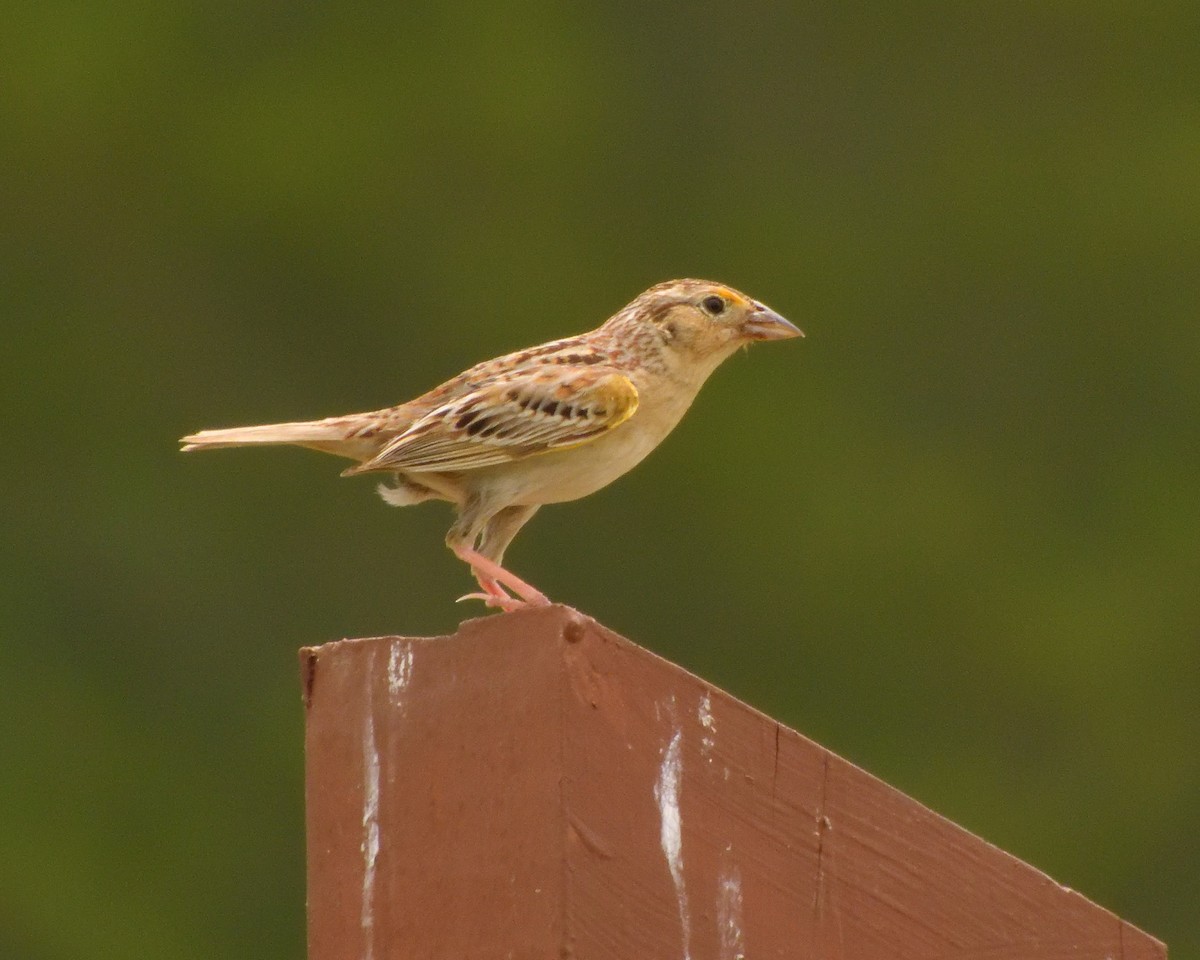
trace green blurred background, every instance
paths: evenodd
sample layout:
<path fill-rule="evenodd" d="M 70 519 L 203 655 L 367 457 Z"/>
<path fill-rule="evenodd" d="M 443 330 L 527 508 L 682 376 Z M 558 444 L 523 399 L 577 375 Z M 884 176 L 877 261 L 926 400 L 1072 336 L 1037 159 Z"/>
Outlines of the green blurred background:
<path fill-rule="evenodd" d="M 298 958 L 303 950 L 302 716 L 295 649 L 342 636 L 449 633 L 469 611 L 451 602 L 472 584 L 442 544 L 447 508 L 386 509 L 367 480 L 338 480 L 339 461 L 296 449 L 178 456 L 174 439 L 194 429 L 345 413 L 405 400 L 480 358 L 592 327 L 649 284 L 682 274 L 722 279 L 762 299 L 806 329 L 808 340 L 755 348 L 719 370 L 678 432 L 636 472 L 588 500 L 545 509 L 519 537 L 508 561 L 545 590 L 773 714 L 1170 943 L 1175 958 L 1200 957 L 1200 161 L 1200 6 L 1185 2 L 864 3 L 860 4 L 263 4 L 9 3 L 0 48 L 4 471 L 0 734 L 0 958 Z"/>

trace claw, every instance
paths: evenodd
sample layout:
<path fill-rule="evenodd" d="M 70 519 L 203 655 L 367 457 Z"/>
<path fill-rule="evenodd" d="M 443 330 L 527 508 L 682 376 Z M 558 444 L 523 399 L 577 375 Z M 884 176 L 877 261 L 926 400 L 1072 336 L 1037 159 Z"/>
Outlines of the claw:
<path fill-rule="evenodd" d="M 458 597 L 455 602 L 460 603 L 471 600 L 479 600 L 487 603 L 495 598 L 493 595 L 482 592 L 473 592 Z"/>
<path fill-rule="evenodd" d="M 456 602 L 461 602 L 469 600 L 479 600 L 489 607 L 501 609 L 505 612 L 511 612 L 523 608 L 528 605 L 525 601 L 506 595 L 495 595 L 482 592 L 477 592 L 464 595 L 458 598 Z"/>

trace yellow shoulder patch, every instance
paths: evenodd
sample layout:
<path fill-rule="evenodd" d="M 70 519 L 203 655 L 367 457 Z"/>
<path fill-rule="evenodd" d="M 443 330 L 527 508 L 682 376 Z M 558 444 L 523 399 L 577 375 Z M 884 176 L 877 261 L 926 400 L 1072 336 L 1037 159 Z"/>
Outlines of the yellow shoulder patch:
<path fill-rule="evenodd" d="M 639 403 L 639 395 L 636 387 L 630 379 L 624 375 L 613 373 L 603 378 L 596 386 L 597 399 L 608 411 L 607 428 L 612 429 L 629 419 L 637 410 Z"/>

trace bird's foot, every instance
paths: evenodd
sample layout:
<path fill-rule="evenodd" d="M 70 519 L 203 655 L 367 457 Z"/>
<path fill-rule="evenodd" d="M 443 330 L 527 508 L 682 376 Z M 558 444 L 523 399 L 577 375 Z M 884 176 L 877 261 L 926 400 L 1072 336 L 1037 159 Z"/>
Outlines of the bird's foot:
<path fill-rule="evenodd" d="M 483 594 L 469 594 L 462 599 L 481 599 L 490 606 L 494 606 L 507 612 L 526 606 L 545 606 L 550 604 L 549 599 L 534 587 L 510 572 L 495 562 L 463 544 L 451 548 L 458 558 L 469 565 L 483 590 Z M 515 593 L 516 597 L 509 596 L 500 585 Z"/>
<path fill-rule="evenodd" d="M 485 577 L 477 577 L 482 588 L 480 592 L 470 593 L 458 598 L 456 602 L 462 602 L 468 600 L 480 600 L 490 607 L 500 609 L 507 613 L 525 606 L 525 602 L 510 595 L 493 579 Z"/>
<path fill-rule="evenodd" d="M 479 600 L 489 607 L 499 609 L 505 612 L 510 612 L 524 608 L 528 605 L 525 601 L 507 595 L 499 596 L 482 592 L 474 592 L 459 597 L 456 602 L 461 602 L 469 600 Z"/>

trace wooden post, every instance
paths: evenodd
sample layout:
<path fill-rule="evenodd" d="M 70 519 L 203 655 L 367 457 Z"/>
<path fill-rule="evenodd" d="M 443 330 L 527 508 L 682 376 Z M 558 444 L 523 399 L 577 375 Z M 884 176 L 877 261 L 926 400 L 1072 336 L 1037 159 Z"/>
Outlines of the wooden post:
<path fill-rule="evenodd" d="M 778 958 L 986 958 L 990 960 L 1150 960 L 1167 956 L 1164 945 L 763 714 L 566 607 L 550 607 L 466 622 L 453 637 L 347 640 L 301 651 L 307 722 L 309 960 L 724 960 Z"/>

